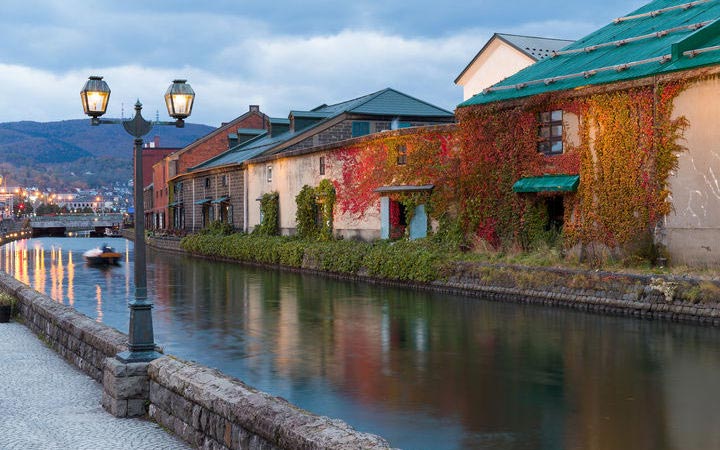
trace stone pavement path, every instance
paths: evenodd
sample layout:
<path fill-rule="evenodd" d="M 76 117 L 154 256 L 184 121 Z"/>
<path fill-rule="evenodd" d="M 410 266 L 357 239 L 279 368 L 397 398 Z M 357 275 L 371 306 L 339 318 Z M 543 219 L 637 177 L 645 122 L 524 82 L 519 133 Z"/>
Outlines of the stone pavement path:
<path fill-rule="evenodd" d="M 185 449 L 189 448 L 183 441 L 165 431 L 153 422 L 137 419 L 119 419 L 109 414 L 101 408 L 102 386 L 63 359 L 52 350 L 48 348 L 21 323 L 0 324 L 0 450 L 18 449 L 27 450 L 33 449 L 52 450 L 81 449 L 103 450 L 122 449 Z"/>

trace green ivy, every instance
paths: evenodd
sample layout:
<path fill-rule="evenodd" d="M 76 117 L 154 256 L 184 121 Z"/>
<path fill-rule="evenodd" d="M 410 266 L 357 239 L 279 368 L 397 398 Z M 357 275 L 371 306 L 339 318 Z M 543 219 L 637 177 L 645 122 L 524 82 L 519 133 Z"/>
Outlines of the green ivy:
<path fill-rule="evenodd" d="M 335 189 L 333 183 L 329 180 L 323 179 L 315 189 L 305 184 L 296 197 L 296 201 L 297 209 L 296 213 L 297 235 L 303 239 L 315 239 L 325 241 L 333 240 L 333 214 L 336 197 Z M 316 223 L 316 218 L 320 211 L 322 224 Z"/>
<path fill-rule="evenodd" d="M 296 219 L 297 233 L 298 237 L 305 239 L 311 239 L 316 237 L 318 233 L 318 228 L 316 223 L 317 205 L 315 197 L 315 189 L 305 184 L 295 198 L 297 207 L 296 214 Z"/>
<path fill-rule="evenodd" d="M 279 234 L 279 194 L 276 192 L 271 192 L 263 195 L 260 200 L 261 208 L 262 220 L 260 224 L 253 232 L 255 234 L 267 236 L 275 236 Z"/>
<path fill-rule="evenodd" d="M 333 183 L 327 179 L 323 179 L 315 190 L 317 200 L 321 209 L 321 214 L 322 222 L 319 228 L 319 238 L 322 240 L 331 240 L 333 236 L 333 212 L 336 199 L 336 192 Z"/>

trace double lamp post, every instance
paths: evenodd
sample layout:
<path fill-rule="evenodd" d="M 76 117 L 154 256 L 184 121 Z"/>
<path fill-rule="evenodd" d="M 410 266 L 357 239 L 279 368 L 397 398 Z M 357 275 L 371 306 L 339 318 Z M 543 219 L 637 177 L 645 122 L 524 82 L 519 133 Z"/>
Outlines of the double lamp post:
<path fill-rule="evenodd" d="M 144 219 L 142 153 L 143 137 L 156 125 L 170 125 L 182 128 L 185 120 L 191 113 L 195 95 L 190 85 L 184 80 L 174 80 L 165 93 L 165 100 L 169 116 L 177 120 L 172 122 L 148 121 L 141 116 L 142 105 L 138 99 L 135 105 L 135 117 L 127 120 L 109 119 L 99 119 L 106 112 L 110 94 L 109 85 L 98 76 L 90 76 L 80 93 L 82 103 L 85 114 L 91 117 L 91 125 L 96 126 L 102 124 L 121 124 L 127 133 L 134 137 L 134 204 L 135 210 L 134 231 L 134 262 L 135 292 L 134 299 L 130 302 L 129 339 L 128 351 L 117 354 L 117 359 L 126 363 L 150 361 L 160 356 L 155 350 L 155 346 L 151 311 L 153 303 L 147 299 L 145 234 Z"/>

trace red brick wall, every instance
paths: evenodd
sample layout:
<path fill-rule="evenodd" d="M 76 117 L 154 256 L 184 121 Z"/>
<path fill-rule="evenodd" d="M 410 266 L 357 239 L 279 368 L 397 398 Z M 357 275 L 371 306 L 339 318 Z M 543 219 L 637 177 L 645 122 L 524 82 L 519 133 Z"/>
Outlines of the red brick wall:
<path fill-rule="evenodd" d="M 195 166 L 223 152 L 228 149 L 228 133 L 234 133 L 239 128 L 265 129 L 268 124 L 264 116 L 258 112 L 252 111 L 247 114 L 221 127 L 196 144 L 192 144 L 184 149 L 179 155 L 177 169 L 178 174 L 186 173 L 188 168 Z"/>
<path fill-rule="evenodd" d="M 142 151 L 143 175 L 143 188 L 147 187 L 151 183 L 153 183 L 153 166 L 162 159 L 171 153 L 181 149 L 175 148 L 143 148 Z"/>
<path fill-rule="evenodd" d="M 158 214 L 163 212 L 165 219 L 164 227 L 169 228 L 167 221 L 168 221 L 168 214 L 169 192 L 167 182 L 167 162 L 163 160 L 155 164 L 152 168 L 153 186 L 153 207 L 152 212 Z"/>

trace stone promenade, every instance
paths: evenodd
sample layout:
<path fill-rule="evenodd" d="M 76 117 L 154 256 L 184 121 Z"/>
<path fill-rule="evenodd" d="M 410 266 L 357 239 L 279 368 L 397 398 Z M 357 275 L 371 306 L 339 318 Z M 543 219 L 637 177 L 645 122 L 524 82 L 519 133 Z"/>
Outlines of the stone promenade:
<path fill-rule="evenodd" d="M 82 449 L 187 449 L 187 445 L 152 422 L 138 419 L 118 419 L 101 408 L 102 386 L 70 364 L 46 346 L 23 325 L 14 323 L 0 324 L 0 449 L 34 449 L 51 450 Z"/>

